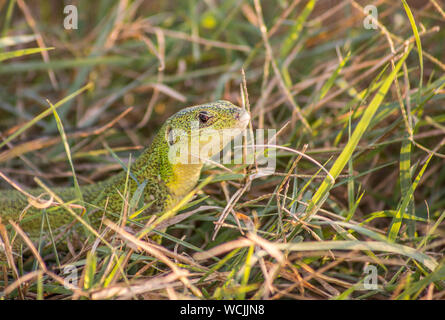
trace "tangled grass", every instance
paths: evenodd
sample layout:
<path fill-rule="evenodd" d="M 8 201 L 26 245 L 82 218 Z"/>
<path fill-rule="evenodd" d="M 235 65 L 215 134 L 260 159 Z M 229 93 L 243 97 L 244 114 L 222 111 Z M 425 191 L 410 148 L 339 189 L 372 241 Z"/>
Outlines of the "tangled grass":
<path fill-rule="evenodd" d="M 276 166 L 274 174 L 258 177 L 255 165 L 228 165 L 229 172 L 218 167 L 207 167 L 190 203 L 155 228 L 152 219 L 141 221 L 128 220 L 128 225 L 141 231 L 136 235 L 107 219 L 103 225 L 112 233 L 106 238 L 97 230 L 87 229 L 88 238 L 69 241 L 62 250 L 49 242 L 26 241 L 14 267 L 0 266 L 1 297 L 7 299 L 195 299 L 443 299 L 445 295 L 444 233 L 445 203 L 444 23 L 445 17 L 443 1 L 376 1 L 377 20 L 363 12 L 368 1 L 351 0 L 197 1 L 73 1 L 79 13 L 78 29 L 66 30 L 63 26 L 65 16 L 61 1 L 0 1 L 1 32 L 0 45 L 0 159 L 1 187 L 10 189 L 12 180 L 24 186 L 46 185 L 49 193 L 54 186 L 80 185 L 97 182 L 116 173 L 145 147 L 166 118 L 183 107 L 219 99 L 227 99 L 248 109 L 252 116 L 251 128 L 277 128 L 276 143 Z M 0 229 L 12 237 L 28 238 L 17 224 L 2 223 Z M 76 234 L 84 225 L 74 222 L 66 232 Z M 53 242 L 64 240 L 55 230 Z M 136 212 L 123 208 L 123 214 L 130 216 Z M 376 26 L 366 30 L 364 23 Z"/>

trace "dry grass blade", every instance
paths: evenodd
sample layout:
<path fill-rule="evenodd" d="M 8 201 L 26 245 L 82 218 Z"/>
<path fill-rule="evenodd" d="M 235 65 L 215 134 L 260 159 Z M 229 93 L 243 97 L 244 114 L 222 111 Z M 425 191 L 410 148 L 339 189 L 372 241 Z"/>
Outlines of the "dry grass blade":
<path fill-rule="evenodd" d="M 149 254 L 152 255 L 164 263 L 170 268 L 177 278 L 181 280 L 181 282 L 195 294 L 199 297 L 203 295 L 192 285 L 187 277 L 190 274 L 185 270 L 178 268 L 175 263 L 170 260 L 163 254 L 159 251 L 146 242 L 138 239 L 121 228 L 116 225 L 112 222 L 108 220 L 105 220 L 105 224 L 122 237 L 134 245 L 144 250 Z"/>

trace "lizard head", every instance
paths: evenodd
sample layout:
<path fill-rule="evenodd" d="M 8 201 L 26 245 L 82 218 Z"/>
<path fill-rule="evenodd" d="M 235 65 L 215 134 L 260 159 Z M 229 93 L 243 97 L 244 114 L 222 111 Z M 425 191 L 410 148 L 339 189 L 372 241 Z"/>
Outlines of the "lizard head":
<path fill-rule="evenodd" d="M 158 206 L 163 208 L 171 206 L 178 201 L 195 186 L 200 176 L 200 172 L 203 166 L 209 160 L 211 164 L 215 159 L 210 160 L 212 156 L 220 153 L 224 146 L 243 133 L 249 122 L 250 117 L 247 111 L 227 101 L 220 101 L 184 108 L 167 119 L 150 146 L 131 168 L 142 168 L 136 171 L 136 175 L 145 176 L 150 175 L 154 182 L 151 192 L 163 190 L 162 194 L 167 196 L 169 200 L 161 202 Z"/>
<path fill-rule="evenodd" d="M 170 158 L 171 163 L 195 164 L 203 162 L 221 151 L 223 147 L 237 136 L 242 133 L 249 123 L 250 117 L 247 111 L 227 101 L 220 100 L 215 102 L 190 107 L 183 109 L 172 116 L 165 123 L 164 137 L 170 148 Z"/>

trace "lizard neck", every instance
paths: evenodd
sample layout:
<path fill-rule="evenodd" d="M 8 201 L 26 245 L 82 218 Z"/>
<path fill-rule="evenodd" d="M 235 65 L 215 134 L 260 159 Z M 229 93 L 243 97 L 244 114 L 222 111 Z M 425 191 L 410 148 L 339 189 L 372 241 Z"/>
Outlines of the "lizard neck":
<path fill-rule="evenodd" d="M 155 184 L 156 188 L 161 189 L 168 194 L 169 198 L 161 207 L 166 204 L 169 207 L 176 204 L 177 200 L 191 191 L 198 181 L 203 164 L 202 163 L 194 164 L 172 164 L 169 159 L 169 145 L 165 138 L 164 128 L 162 128 L 149 147 L 138 158 L 131 167 L 131 171 L 135 174 L 140 184 L 145 180 L 150 180 L 149 186 Z M 153 192 L 150 188 L 145 192 Z"/>
<path fill-rule="evenodd" d="M 193 189 L 199 179 L 201 170 L 203 166 L 202 164 L 174 164 L 173 167 L 173 175 L 167 185 L 170 191 L 173 196 L 180 197 L 185 195 Z"/>

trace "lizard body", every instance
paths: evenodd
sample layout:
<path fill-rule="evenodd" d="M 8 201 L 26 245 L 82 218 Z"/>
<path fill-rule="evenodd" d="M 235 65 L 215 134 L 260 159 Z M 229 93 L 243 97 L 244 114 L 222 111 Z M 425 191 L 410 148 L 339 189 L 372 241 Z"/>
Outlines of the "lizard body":
<path fill-rule="evenodd" d="M 111 212 L 119 215 L 123 205 L 123 196 L 126 183 L 129 190 L 129 199 L 133 195 L 139 185 L 144 184 L 143 199 L 145 203 L 153 203 L 152 208 L 158 212 L 171 208 L 194 188 L 199 178 L 202 167 L 207 157 L 190 159 L 194 156 L 192 152 L 186 155 L 187 163 L 172 161 L 171 147 L 184 147 L 190 151 L 190 139 L 197 133 L 202 136 L 220 134 L 225 130 L 244 130 L 250 118 L 247 112 L 227 101 L 221 101 L 184 108 L 166 120 L 151 144 L 130 166 L 131 177 L 127 179 L 128 174 L 125 170 L 106 180 L 94 184 L 81 187 L 82 196 L 84 204 L 91 204 L 101 209 L 89 216 L 93 222 L 98 221 L 103 214 L 103 208 L 106 207 L 106 213 Z M 9 220 L 20 222 L 20 227 L 31 236 L 40 232 L 41 225 L 42 209 L 30 206 L 28 198 L 20 192 L 15 190 L 0 191 L 0 217 L 3 223 L 7 224 Z M 60 206 L 46 208 L 51 226 L 54 229 L 65 225 L 73 220 L 72 215 Z M 65 202 L 77 202 L 75 188 L 54 188 L 53 191 Z M 42 189 L 32 189 L 27 192 L 35 198 L 43 193 Z M 208 157 L 222 150 L 224 146 L 219 142 Z M 204 145 L 206 141 L 198 140 L 199 152 Z M 112 220 L 116 219 L 105 214 Z M 81 209 L 76 209 L 79 214 Z"/>

